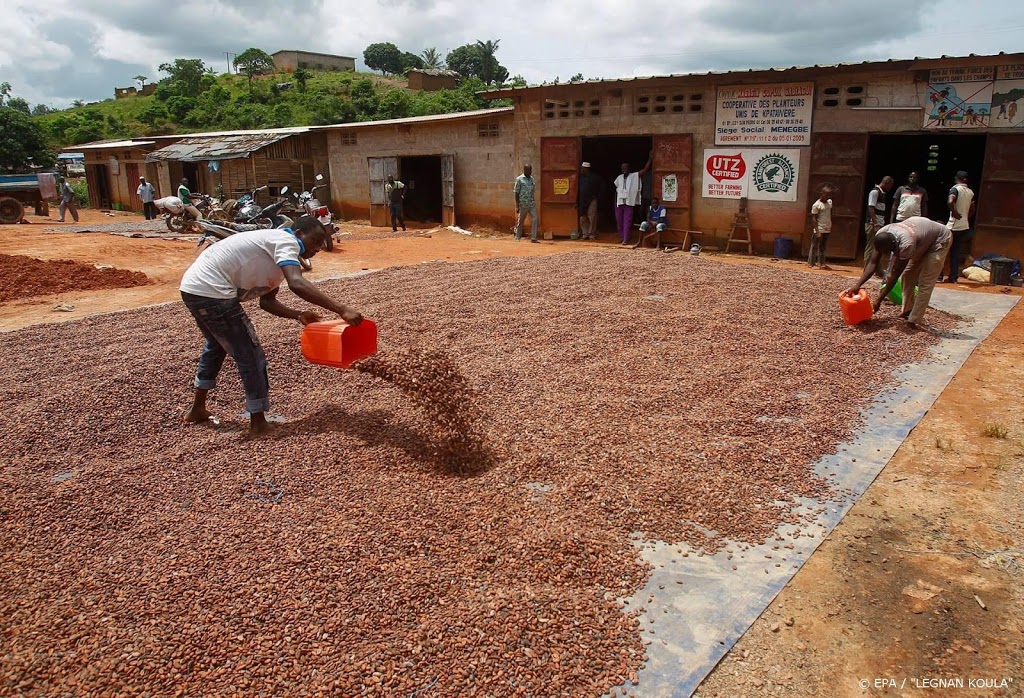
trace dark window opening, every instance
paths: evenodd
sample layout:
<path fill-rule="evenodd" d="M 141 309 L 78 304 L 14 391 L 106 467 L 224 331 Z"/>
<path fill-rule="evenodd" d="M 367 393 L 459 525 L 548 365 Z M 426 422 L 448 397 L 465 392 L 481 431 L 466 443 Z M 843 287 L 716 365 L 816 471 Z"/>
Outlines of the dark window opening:
<path fill-rule="evenodd" d="M 839 101 L 835 99 L 827 99 L 822 101 L 822 106 L 827 107 L 836 107 L 839 105 Z"/>
<path fill-rule="evenodd" d="M 702 110 L 702 105 L 700 104 L 691 104 L 688 109 L 692 112 L 701 112 Z"/>
<path fill-rule="evenodd" d="M 859 98 L 849 98 L 845 101 L 847 106 L 860 106 L 863 104 L 863 100 Z"/>
<path fill-rule="evenodd" d="M 861 94 L 865 91 L 863 86 L 849 86 L 846 91 L 850 94 Z"/>
<path fill-rule="evenodd" d="M 840 91 L 838 87 L 827 87 L 823 89 L 823 94 L 828 95 L 837 95 Z"/>
<path fill-rule="evenodd" d="M 600 110 L 598 109 L 593 109 L 589 112 L 591 116 L 599 116 L 600 114 Z"/>
<path fill-rule="evenodd" d="M 439 225 L 442 220 L 442 205 L 443 201 L 441 156 L 418 156 L 416 157 L 403 157 L 399 158 L 400 178 L 406 187 L 403 204 L 405 220 Z"/>

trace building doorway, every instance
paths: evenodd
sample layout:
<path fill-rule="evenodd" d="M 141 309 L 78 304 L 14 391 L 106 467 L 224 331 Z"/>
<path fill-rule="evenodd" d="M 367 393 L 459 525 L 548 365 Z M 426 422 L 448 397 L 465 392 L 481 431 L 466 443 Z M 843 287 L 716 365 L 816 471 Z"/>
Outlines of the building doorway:
<path fill-rule="evenodd" d="M 949 189 L 955 184 L 955 173 L 960 170 L 968 171 L 970 187 L 978 192 L 984 161 L 986 134 L 953 134 L 943 133 L 934 135 L 871 135 L 869 143 L 866 192 L 886 175 L 893 176 L 895 183 L 887 208 L 887 217 L 892 208 L 892 195 L 899 186 L 906 184 L 910 171 L 920 172 L 922 185 L 928 193 L 928 218 L 945 223 L 948 219 L 947 197 Z M 866 209 L 866 200 L 861 215 Z"/>
<path fill-rule="evenodd" d="M 442 156 L 410 156 L 399 158 L 399 177 L 406 187 L 404 203 L 404 213 L 407 221 L 415 221 L 432 225 L 440 225 L 442 221 L 443 203 Z"/>
<path fill-rule="evenodd" d="M 111 206 L 108 167 L 107 165 L 93 165 L 93 178 L 86 180 L 95 185 L 94 190 L 90 192 L 91 196 L 91 204 L 95 207 L 101 209 L 109 209 Z"/>
<path fill-rule="evenodd" d="M 616 224 L 614 215 L 615 203 L 614 179 L 621 174 L 621 163 L 628 162 L 633 172 L 637 172 L 644 168 L 653 147 L 653 138 L 649 136 L 610 136 L 606 137 L 583 137 L 581 147 L 581 161 L 591 163 L 591 171 L 605 183 L 604 192 L 598 204 L 598 232 L 616 232 Z M 648 206 L 653 188 L 653 174 L 649 172 L 642 179 L 642 206 Z M 633 220 L 643 220 L 643 208 L 638 208 Z"/>

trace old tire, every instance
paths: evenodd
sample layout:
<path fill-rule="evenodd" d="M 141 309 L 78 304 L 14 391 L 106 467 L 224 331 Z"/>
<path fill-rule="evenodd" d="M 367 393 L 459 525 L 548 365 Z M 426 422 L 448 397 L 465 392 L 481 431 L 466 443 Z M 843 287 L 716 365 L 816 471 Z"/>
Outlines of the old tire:
<path fill-rule="evenodd" d="M 24 215 L 24 208 L 21 202 L 12 197 L 0 197 L 0 223 L 5 224 L 16 224 L 20 223 Z"/>
<path fill-rule="evenodd" d="M 182 233 L 185 229 L 187 225 L 183 214 L 173 215 L 166 218 L 166 226 L 171 232 Z"/>
<path fill-rule="evenodd" d="M 227 211 L 221 209 L 217 209 L 208 213 L 208 220 L 218 222 L 226 222 L 230 221 L 230 217 Z"/>
<path fill-rule="evenodd" d="M 324 248 L 327 252 L 331 252 L 334 248 L 334 244 L 333 235 L 328 235 L 325 239 L 324 244 Z"/>

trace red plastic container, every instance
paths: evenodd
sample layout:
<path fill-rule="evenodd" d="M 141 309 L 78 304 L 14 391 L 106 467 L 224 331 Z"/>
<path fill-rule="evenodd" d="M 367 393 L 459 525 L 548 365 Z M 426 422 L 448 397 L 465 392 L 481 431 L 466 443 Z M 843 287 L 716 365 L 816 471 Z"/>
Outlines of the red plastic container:
<path fill-rule="evenodd" d="M 845 291 L 839 295 L 840 306 L 844 322 L 849 326 L 852 326 L 871 319 L 873 316 L 873 309 L 869 295 L 864 289 L 860 289 L 854 296 L 847 295 Z"/>
<path fill-rule="evenodd" d="M 377 353 L 377 329 L 374 322 L 364 318 L 358 326 L 352 326 L 341 320 L 311 323 L 304 327 L 301 336 L 301 350 L 304 357 L 311 363 L 340 368 L 349 368 L 355 361 Z"/>

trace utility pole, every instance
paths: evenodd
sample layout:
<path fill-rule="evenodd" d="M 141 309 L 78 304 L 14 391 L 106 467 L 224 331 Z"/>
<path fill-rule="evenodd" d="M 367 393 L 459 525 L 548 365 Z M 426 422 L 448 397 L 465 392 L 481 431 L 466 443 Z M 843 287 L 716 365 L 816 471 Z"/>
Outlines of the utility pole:
<path fill-rule="evenodd" d="M 227 61 L 228 68 L 227 72 L 230 74 L 234 73 L 232 61 L 232 57 L 237 57 L 237 54 L 229 52 L 225 52 L 226 61 Z"/>

